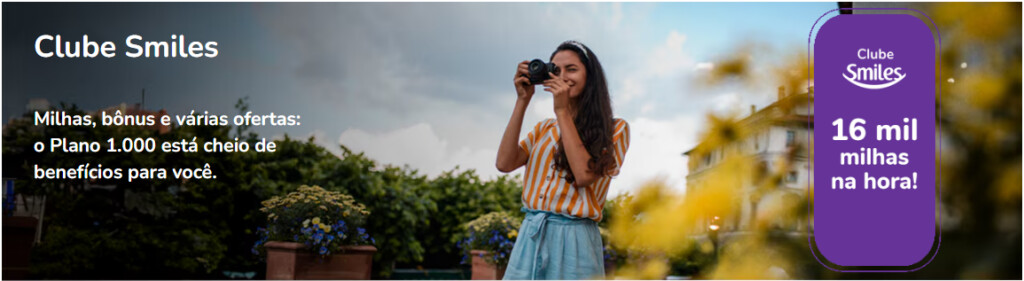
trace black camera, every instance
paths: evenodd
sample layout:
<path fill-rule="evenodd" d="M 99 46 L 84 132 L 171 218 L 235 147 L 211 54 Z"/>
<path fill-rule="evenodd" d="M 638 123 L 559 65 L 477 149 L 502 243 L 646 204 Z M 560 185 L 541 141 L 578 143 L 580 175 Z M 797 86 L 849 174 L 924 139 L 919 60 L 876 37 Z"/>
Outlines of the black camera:
<path fill-rule="evenodd" d="M 548 72 L 558 75 L 560 72 L 560 68 L 553 63 L 546 63 L 539 59 L 533 59 L 528 65 L 529 79 L 532 85 L 541 84 L 546 80 L 551 78 Z"/>

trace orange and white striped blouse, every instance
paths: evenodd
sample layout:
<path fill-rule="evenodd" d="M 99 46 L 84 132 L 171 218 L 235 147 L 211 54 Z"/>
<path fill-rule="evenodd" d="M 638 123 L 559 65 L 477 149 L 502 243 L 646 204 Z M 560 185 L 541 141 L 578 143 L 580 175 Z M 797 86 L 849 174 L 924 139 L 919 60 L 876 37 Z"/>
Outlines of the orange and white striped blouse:
<path fill-rule="evenodd" d="M 521 198 L 524 207 L 534 210 L 548 211 L 553 213 L 582 218 L 587 218 L 600 222 L 603 216 L 602 212 L 611 179 L 618 174 L 630 142 L 628 122 L 621 119 L 615 119 L 613 139 L 614 154 L 614 165 L 609 173 L 587 186 L 578 187 L 565 181 L 565 173 L 572 172 L 553 168 L 556 147 L 561 135 L 555 119 L 547 119 L 538 123 L 525 139 L 520 141 L 520 147 L 529 154 L 524 173 L 523 182 L 523 192 Z"/>

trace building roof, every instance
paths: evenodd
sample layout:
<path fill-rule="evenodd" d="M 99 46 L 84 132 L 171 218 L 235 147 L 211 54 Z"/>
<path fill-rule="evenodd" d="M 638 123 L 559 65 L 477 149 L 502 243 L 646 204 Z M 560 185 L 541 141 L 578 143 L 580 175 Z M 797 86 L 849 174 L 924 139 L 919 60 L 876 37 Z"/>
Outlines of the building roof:
<path fill-rule="evenodd" d="M 755 112 L 740 120 L 738 123 L 744 126 L 751 126 L 755 124 L 766 122 L 770 122 L 775 125 L 807 125 L 813 128 L 813 114 L 800 114 L 792 112 L 793 108 L 805 103 L 813 105 L 814 95 L 813 85 L 808 92 L 797 94 L 784 95 L 781 86 L 780 89 L 779 98 L 771 104 Z M 683 153 L 684 156 L 689 156 L 693 151 L 706 145 L 704 141 L 700 141 L 697 145 Z"/>

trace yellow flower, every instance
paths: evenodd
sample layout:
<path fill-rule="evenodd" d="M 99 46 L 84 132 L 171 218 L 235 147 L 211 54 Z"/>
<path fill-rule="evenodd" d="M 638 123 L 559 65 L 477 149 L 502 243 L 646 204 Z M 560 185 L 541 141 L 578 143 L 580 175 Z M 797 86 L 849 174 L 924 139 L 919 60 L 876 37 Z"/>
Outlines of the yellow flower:
<path fill-rule="evenodd" d="M 513 230 L 508 233 L 508 238 L 510 238 L 511 239 L 516 237 L 518 233 L 517 230 Z"/>
<path fill-rule="evenodd" d="M 322 229 L 327 233 L 330 233 L 331 229 L 331 226 L 326 224 L 321 224 L 320 227 Z"/>
<path fill-rule="evenodd" d="M 315 217 L 312 219 L 312 223 L 316 225 L 316 224 L 320 224 L 321 221 L 319 217 Z"/>
<path fill-rule="evenodd" d="M 326 206 L 322 205 L 320 205 L 319 208 L 323 210 L 328 210 L 328 208 Z"/>

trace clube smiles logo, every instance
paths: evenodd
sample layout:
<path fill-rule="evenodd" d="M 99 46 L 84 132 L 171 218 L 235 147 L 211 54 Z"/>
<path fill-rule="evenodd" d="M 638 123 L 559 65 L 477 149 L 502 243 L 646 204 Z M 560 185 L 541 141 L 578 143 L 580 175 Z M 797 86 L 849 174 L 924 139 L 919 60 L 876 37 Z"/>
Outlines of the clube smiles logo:
<path fill-rule="evenodd" d="M 884 66 L 882 62 L 891 61 L 895 58 L 893 51 L 886 51 L 879 49 L 873 51 L 867 48 L 860 48 L 857 52 L 857 58 L 862 61 L 881 61 L 869 66 L 860 66 L 856 63 L 849 63 L 846 68 L 846 73 L 843 73 L 843 77 L 852 84 L 865 89 L 875 90 L 887 88 L 896 84 L 903 80 L 908 75 L 899 67 Z"/>

